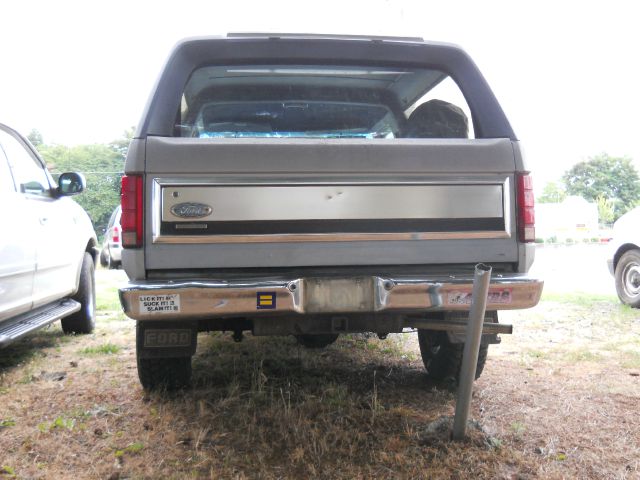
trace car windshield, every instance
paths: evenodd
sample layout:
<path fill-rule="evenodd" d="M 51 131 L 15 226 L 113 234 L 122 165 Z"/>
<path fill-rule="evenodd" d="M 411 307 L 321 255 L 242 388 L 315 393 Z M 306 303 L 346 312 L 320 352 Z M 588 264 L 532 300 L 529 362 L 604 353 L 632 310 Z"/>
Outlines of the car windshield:
<path fill-rule="evenodd" d="M 196 69 L 191 75 L 185 87 L 175 129 L 174 136 L 205 138 L 361 138 L 370 139 L 420 136 L 409 125 L 408 118 L 429 92 L 449 77 L 437 70 L 390 67 L 291 65 L 250 65 L 246 66 L 207 66 Z M 437 120 L 441 121 L 442 115 L 436 114 Z M 466 137 L 466 117 L 463 130 Z"/>

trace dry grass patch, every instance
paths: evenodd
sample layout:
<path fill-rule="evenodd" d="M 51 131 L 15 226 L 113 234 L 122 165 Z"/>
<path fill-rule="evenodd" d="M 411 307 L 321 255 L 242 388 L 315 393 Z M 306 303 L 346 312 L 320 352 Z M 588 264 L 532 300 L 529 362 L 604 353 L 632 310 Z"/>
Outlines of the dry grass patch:
<path fill-rule="evenodd" d="M 425 478 L 637 478 L 640 474 L 640 426 L 637 416 L 640 388 L 633 336 L 640 334 L 640 312 L 623 310 L 614 302 L 597 299 L 598 309 L 588 302 L 569 304 L 551 299 L 533 310 L 504 316 L 515 324 L 515 334 L 491 351 L 484 375 L 476 383 L 472 408 L 473 425 L 465 442 L 449 441 L 450 421 L 455 405 L 455 393 L 425 379 L 414 334 L 390 336 L 386 341 L 360 336 L 342 337 L 336 344 L 319 351 L 305 350 L 289 338 L 261 338 L 249 336 L 238 345 L 227 335 L 201 334 L 194 364 L 194 388 L 176 393 L 144 393 L 136 377 L 133 323 L 103 306 L 104 320 L 92 336 L 66 337 L 55 327 L 0 352 L 0 467 L 5 469 L 0 477 L 33 478 Z"/>

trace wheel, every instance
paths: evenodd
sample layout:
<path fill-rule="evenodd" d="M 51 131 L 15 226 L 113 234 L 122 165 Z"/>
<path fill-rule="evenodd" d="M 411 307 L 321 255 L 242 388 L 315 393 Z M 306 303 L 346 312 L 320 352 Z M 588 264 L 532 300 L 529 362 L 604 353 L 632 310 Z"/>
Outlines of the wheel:
<path fill-rule="evenodd" d="M 463 343 L 451 343 L 446 332 L 418 329 L 418 337 L 421 354 L 428 376 L 436 380 L 454 380 L 456 385 L 459 383 L 461 370 L 464 345 Z M 484 368 L 488 352 L 488 344 L 481 344 L 478 357 L 475 379 L 479 378 Z"/>
<path fill-rule="evenodd" d="M 111 255 L 109 250 L 107 249 L 106 257 L 107 263 L 107 268 L 110 269 L 118 269 L 120 266 L 121 262 L 118 261 L 114 261 L 112 256 Z"/>
<path fill-rule="evenodd" d="M 622 302 L 634 308 L 640 308 L 640 250 L 634 249 L 624 253 L 616 265 L 615 274 L 615 283 L 618 296 Z"/>
<path fill-rule="evenodd" d="M 191 357 L 159 358 L 141 358 L 137 355 L 137 367 L 139 379 L 142 385 L 145 390 L 155 390 L 159 389 L 174 390 L 186 387 L 190 384 L 192 371 L 191 364 Z"/>
<path fill-rule="evenodd" d="M 102 267 L 106 267 L 110 264 L 109 263 L 107 255 L 107 249 L 105 248 L 104 247 L 101 251 L 99 260 Z"/>
<path fill-rule="evenodd" d="M 337 334 L 321 334 L 317 335 L 296 335 L 296 338 L 299 344 L 307 348 L 323 348 L 328 346 L 336 341 L 339 335 Z"/>
<path fill-rule="evenodd" d="M 61 320 L 62 329 L 66 333 L 80 333 L 85 334 L 93 332 L 95 325 L 95 268 L 93 258 L 89 253 L 85 252 L 80 274 L 79 287 L 77 293 L 71 298 L 81 303 L 81 309 L 77 312 Z"/>
<path fill-rule="evenodd" d="M 139 322 L 137 322 L 136 331 L 137 340 L 136 341 L 137 346 L 136 351 L 137 367 L 139 379 L 142 385 L 145 390 L 156 390 L 160 389 L 175 390 L 189 386 L 191 379 L 192 372 L 191 361 L 191 356 L 174 357 L 166 358 L 143 358 L 140 353 L 143 330 Z"/>

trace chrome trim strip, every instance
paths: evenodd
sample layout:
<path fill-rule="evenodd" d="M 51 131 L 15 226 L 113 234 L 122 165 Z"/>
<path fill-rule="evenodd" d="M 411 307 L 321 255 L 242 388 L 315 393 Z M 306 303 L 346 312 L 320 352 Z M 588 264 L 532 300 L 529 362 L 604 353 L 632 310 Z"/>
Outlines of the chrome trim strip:
<path fill-rule="evenodd" d="M 510 238 L 510 234 L 505 231 L 463 231 L 461 232 L 438 232 L 416 233 L 357 233 L 304 234 L 242 235 L 228 235 L 206 236 L 201 235 L 159 236 L 153 236 L 153 244 L 203 244 L 246 243 L 274 243 L 303 242 L 344 242 L 367 241 L 391 241 L 414 240 L 445 240 Z"/>
<path fill-rule="evenodd" d="M 131 318 L 137 320 L 189 320 L 220 317 L 259 316 L 266 314 L 345 313 L 385 312 L 422 313 L 428 310 L 464 311 L 469 310 L 473 285 L 472 277 L 422 278 L 391 278 L 370 276 L 366 277 L 338 278 L 253 279 L 245 281 L 213 281 L 203 280 L 179 282 L 133 282 L 119 290 L 120 298 L 125 313 Z M 492 277 L 487 305 L 487 310 L 504 310 L 530 308 L 538 304 L 544 283 L 540 280 L 520 275 Z M 178 295 L 179 310 L 175 312 L 141 312 L 142 297 L 151 295 L 159 296 Z M 263 309 L 256 307 L 261 294 L 273 295 L 274 301 L 273 308 Z"/>
<path fill-rule="evenodd" d="M 418 174 L 409 176 L 405 175 L 391 176 L 371 176 L 346 173 L 344 175 L 336 176 L 318 174 L 311 177 L 287 176 L 271 176 L 251 177 L 223 174 L 215 176 L 183 177 L 168 177 L 154 178 L 154 182 L 161 187 L 172 186 L 275 186 L 322 186 L 345 185 L 396 185 L 400 184 L 407 185 L 488 185 L 501 184 L 508 180 L 508 177 L 485 178 L 466 175 L 453 176 L 447 175 L 430 175 Z"/>
<path fill-rule="evenodd" d="M 152 243 L 157 244 L 198 244 L 300 242 L 343 242 L 366 241 L 482 239 L 510 238 L 511 234 L 510 181 L 509 176 L 498 179 L 481 179 L 470 177 L 459 178 L 443 177 L 438 179 L 418 177 L 403 177 L 391 178 L 361 177 L 352 179 L 324 177 L 312 180 L 297 178 L 254 178 L 249 180 L 241 177 L 222 176 L 214 178 L 157 178 L 152 180 Z M 162 212 L 170 208 L 163 197 L 163 187 L 250 187 L 312 186 L 317 187 L 355 187 L 400 186 L 398 185 L 442 187 L 495 186 L 501 187 L 502 202 L 500 214 L 493 213 L 497 218 L 502 217 L 505 225 L 505 230 L 436 232 L 350 233 L 268 234 L 227 235 L 161 235 Z M 334 212 L 329 218 L 344 218 L 344 212 Z M 435 219 L 448 217 L 435 212 Z M 247 220 L 234 215 L 233 220 Z M 420 218 L 417 214 L 407 218 Z M 304 216 L 305 221 L 313 217 Z"/>

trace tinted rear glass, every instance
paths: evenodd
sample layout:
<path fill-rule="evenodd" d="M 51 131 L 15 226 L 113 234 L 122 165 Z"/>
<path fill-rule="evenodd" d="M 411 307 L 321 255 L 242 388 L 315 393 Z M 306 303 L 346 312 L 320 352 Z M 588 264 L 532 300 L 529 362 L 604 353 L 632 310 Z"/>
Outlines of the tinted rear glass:
<path fill-rule="evenodd" d="M 464 99 L 455 85 L 445 74 L 436 70 L 353 66 L 281 65 L 250 65 L 246 66 L 211 66 L 199 68 L 192 73 L 183 92 L 181 107 L 176 116 L 175 136 L 203 138 L 372 138 L 465 138 L 469 136 L 468 113 Z M 444 90 L 444 96 L 454 98 L 436 98 L 431 93 Z M 454 88 L 441 88 L 451 83 Z"/>

